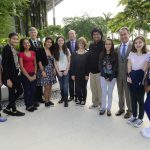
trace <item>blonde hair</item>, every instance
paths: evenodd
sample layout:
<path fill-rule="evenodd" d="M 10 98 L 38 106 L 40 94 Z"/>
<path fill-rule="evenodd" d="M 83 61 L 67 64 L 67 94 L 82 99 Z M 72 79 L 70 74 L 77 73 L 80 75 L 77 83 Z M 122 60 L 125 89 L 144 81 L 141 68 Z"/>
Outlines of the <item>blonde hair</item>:
<path fill-rule="evenodd" d="M 34 27 L 30 27 L 29 30 L 29 32 L 38 32 L 36 28 Z"/>
<path fill-rule="evenodd" d="M 87 49 L 87 41 L 84 37 L 80 37 L 78 40 L 78 45 L 80 41 L 84 46 L 85 49 Z"/>

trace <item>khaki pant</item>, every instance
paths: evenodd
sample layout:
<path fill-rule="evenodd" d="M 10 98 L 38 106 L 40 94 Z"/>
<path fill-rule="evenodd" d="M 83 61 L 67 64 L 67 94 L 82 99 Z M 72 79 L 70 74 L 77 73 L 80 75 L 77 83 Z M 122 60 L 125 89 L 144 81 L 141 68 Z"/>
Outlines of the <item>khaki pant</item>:
<path fill-rule="evenodd" d="M 90 73 L 90 84 L 92 95 L 92 101 L 93 105 L 97 106 L 100 105 L 101 105 L 101 95 L 102 97 L 101 92 L 102 94 L 101 90 L 100 75 L 99 73 L 95 74 Z"/>

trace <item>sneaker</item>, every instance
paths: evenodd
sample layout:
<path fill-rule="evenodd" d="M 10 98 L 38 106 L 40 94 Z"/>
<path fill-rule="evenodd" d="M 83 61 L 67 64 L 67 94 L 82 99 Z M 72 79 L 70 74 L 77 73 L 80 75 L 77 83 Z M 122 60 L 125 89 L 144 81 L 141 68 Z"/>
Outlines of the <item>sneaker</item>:
<path fill-rule="evenodd" d="M 143 137 L 148 138 L 150 139 L 150 127 L 146 128 L 144 128 L 141 133 L 143 136 Z"/>
<path fill-rule="evenodd" d="M 104 115 L 106 111 L 104 110 L 100 110 L 99 116 L 100 115 Z"/>
<path fill-rule="evenodd" d="M 93 105 L 89 106 L 89 109 L 93 109 L 99 107 L 96 105 L 91 104 Z"/>
<path fill-rule="evenodd" d="M 0 122 L 4 122 L 7 121 L 7 118 L 1 116 L 1 113 L 0 116 Z"/>
<path fill-rule="evenodd" d="M 12 116 L 19 116 L 17 117 L 21 116 L 24 116 L 26 114 L 22 112 L 21 112 L 17 110 L 16 111 L 12 111 Z"/>
<path fill-rule="evenodd" d="M 150 127 L 145 127 L 147 128 L 143 128 L 141 131 L 141 133 L 148 132 L 150 132 Z"/>
<path fill-rule="evenodd" d="M 134 127 L 138 128 L 142 126 L 143 120 L 139 119 L 137 119 L 133 124 Z"/>
<path fill-rule="evenodd" d="M 3 112 L 4 113 L 8 115 L 13 116 L 13 114 L 11 110 L 9 109 L 4 109 Z"/>
<path fill-rule="evenodd" d="M 133 117 L 133 116 L 129 118 L 127 122 L 127 124 L 132 125 L 133 125 L 133 122 L 134 124 L 137 119 L 135 118 L 137 117 Z"/>
<path fill-rule="evenodd" d="M 51 107 L 52 106 L 53 108 L 54 104 L 52 101 L 51 101 L 49 101 Z"/>

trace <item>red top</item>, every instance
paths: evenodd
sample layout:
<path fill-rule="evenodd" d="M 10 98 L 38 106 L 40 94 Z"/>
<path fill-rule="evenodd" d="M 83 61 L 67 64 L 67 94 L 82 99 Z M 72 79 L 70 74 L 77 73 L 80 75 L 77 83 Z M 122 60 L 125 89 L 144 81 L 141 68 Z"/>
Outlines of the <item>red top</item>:
<path fill-rule="evenodd" d="M 18 55 L 19 57 L 23 59 L 23 66 L 27 72 L 28 73 L 34 73 L 35 71 L 35 66 L 34 61 L 36 56 L 34 51 L 29 51 L 31 52 L 31 56 L 30 57 L 25 54 L 24 52 L 20 52 Z"/>

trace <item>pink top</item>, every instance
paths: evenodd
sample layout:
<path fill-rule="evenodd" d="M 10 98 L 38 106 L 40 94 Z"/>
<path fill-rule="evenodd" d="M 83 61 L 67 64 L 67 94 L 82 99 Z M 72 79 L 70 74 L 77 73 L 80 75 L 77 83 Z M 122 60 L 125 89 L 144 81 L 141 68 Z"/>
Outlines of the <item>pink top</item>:
<path fill-rule="evenodd" d="M 23 66 L 27 72 L 28 73 L 34 73 L 35 71 L 35 63 L 34 65 L 35 58 L 36 56 L 34 51 L 29 51 L 31 52 L 31 56 L 30 57 L 25 54 L 24 52 L 20 52 L 18 55 L 19 57 L 23 59 Z"/>
<path fill-rule="evenodd" d="M 148 53 L 146 53 L 141 55 L 137 55 L 137 53 L 131 52 L 130 51 L 128 58 L 130 61 L 131 59 L 132 70 L 135 70 L 144 69 L 144 65 L 146 61 L 147 63 L 149 60 L 150 54 Z"/>

